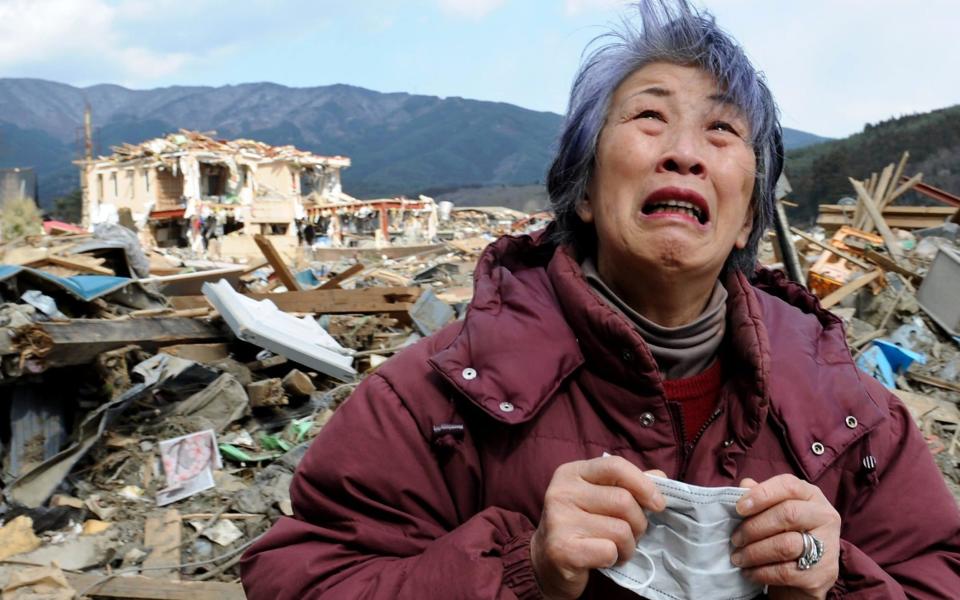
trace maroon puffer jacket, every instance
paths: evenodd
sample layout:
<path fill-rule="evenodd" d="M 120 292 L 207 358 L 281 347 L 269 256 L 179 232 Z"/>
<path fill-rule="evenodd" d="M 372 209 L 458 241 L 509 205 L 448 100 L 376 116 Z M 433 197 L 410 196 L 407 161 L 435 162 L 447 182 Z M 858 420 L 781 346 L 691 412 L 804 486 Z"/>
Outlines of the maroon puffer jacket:
<path fill-rule="evenodd" d="M 648 348 L 632 326 L 593 293 L 569 253 L 525 236 L 500 239 L 484 252 L 475 276 L 475 296 L 467 317 L 390 360 L 361 384 L 321 433 L 303 459 L 291 487 L 295 517 L 281 519 L 243 558 L 243 583 L 250 600 L 318 598 L 357 599 L 502 599 L 539 597 L 529 558 L 529 541 L 540 515 L 545 489 L 558 465 L 609 453 L 621 455 L 643 469 L 663 469 L 670 477 L 706 486 L 735 485 L 748 476 L 760 481 L 781 473 L 792 473 L 819 486 L 843 517 L 841 571 L 834 595 L 849 598 L 960 598 L 960 514 L 903 404 L 852 364 L 840 321 L 819 307 L 815 299 L 774 272 L 761 272 L 753 286 L 741 275 L 728 278 L 728 334 L 723 357 L 728 378 L 717 413 L 693 444 L 683 439 L 679 416 L 669 410 L 658 371 Z M 633 599 L 637 596 L 594 572 L 583 598 Z"/>

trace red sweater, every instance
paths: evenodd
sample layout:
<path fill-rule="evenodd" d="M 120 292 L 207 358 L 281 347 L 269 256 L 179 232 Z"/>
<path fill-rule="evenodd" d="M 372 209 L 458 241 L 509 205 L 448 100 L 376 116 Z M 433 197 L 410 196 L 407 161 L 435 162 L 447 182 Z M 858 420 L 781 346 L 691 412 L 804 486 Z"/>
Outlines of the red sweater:
<path fill-rule="evenodd" d="M 684 437 L 688 443 L 694 442 L 696 437 L 715 409 L 718 403 L 723 381 L 722 361 L 716 360 L 704 371 L 691 377 L 663 381 L 667 401 L 680 404 L 684 430 Z"/>

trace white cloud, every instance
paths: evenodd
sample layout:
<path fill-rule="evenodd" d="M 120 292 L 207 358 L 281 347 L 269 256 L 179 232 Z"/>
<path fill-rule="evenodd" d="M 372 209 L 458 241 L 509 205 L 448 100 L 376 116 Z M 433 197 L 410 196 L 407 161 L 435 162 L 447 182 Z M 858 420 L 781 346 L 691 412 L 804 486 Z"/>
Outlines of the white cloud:
<path fill-rule="evenodd" d="M 80 61 L 98 65 L 99 69 L 117 80 L 134 83 L 177 74 L 194 59 L 190 53 L 177 51 L 158 51 L 127 39 L 123 34 L 125 18 L 145 18 L 144 1 L 135 0 L 114 4 L 101 0 L 0 0 L 0 69 L 9 71 L 62 61 L 73 63 Z"/>
<path fill-rule="evenodd" d="M 438 0 L 440 8 L 446 13 L 469 18 L 478 19 L 483 17 L 495 10 L 504 4 L 506 0 Z"/>
<path fill-rule="evenodd" d="M 629 3 L 631 0 L 565 0 L 564 8 L 565 12 L 568 16 L 576 16 L 588 12 L 605 11 L 617 9 Z"/>

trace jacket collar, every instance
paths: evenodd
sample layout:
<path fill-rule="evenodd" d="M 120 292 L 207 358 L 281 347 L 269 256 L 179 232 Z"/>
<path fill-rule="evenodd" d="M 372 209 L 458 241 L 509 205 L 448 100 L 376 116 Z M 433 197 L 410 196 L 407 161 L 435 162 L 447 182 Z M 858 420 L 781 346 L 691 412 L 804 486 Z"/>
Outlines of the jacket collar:
<path fill-rule="evenodd" d="M 663 395 L 662 381 L 654 359 L 633 326 L 592 291 L 570 249 L 549 244 L 542 233 L 502 238 L 490 245 L 481 256 L 474 274 L 475 296 L 458 336 L 429 359 L 432 367 L 475 404 L 498 421 L 514 424 L 530 421 L 570 375 L 586 362 L 596 374 L 629 388 L 639 395 Z M 769 418 L 777 425 L 803 473 L 813 481 L 848 447 L 884 420 L 883 401 L 875 397 L 850 358 L 840 319 L 820 307 L 815 297 L 777 272 L 760 269 L 751 283 L 742 273 L 729 274 L 725 280 L 728 293 L 729 378 L 737 393 L 727 408 L 729 426 L 738 443 L 723 452 L 731 457 L 751 447 Z M 847 425 L 849 415 L 858 420 L 855 428 Z M 823 445 L 823 453 L 813 452 L 816 441 Z"/>
<path fill-rule="evenodd" d="M 789 281 L 781 272 L 763 269 L 757 272 L 752 288 L 767 339 L 785 341 L 769 345 L 768 369 L 777 376 L 770 378 L 765 394 L 769 397 L 770 416 L 779 426 L 797 462 L 809 480 L 816 480 L 849 447 L 884 421 L 886 401 L 878 395 L 877 387 L 864 383 L 868 376 L 857 368 L 851 358 L 841 320 L 820 306 L 817 298 L 797 284 Z"/>
<path fill-rule="evenodd" d="M 541 243 L 541 235 L 500 238 L 484 251 L 476 267 L 474 278 L 474 297 L 460 332 L 449 345 L 432 356 L 430 362 L 433 368 L 476 405 L 496 419 L 511 424 L 523 423 L 535 416 L 564 380 L 580 366 L 584 360 L 575 336 L 558 307 L 558 300 L 544 268 L 553 249 Z"/>

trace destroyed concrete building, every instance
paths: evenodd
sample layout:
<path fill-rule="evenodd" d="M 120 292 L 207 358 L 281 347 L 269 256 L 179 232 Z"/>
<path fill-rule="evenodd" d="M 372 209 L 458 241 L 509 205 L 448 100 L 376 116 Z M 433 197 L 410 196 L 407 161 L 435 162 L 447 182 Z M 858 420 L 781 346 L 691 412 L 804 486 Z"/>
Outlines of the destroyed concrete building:
<path fill-rule="evenodd" d="M 351 165 L 349 157 L 321 156 L 289 146 L 273 146 L 248 139 L 220 140 L 198 132 L 182 130 L 177 133 L 135 144 L 116 146 L 112 155 L 76 163 L 81 167 L 82 217 L 84 226 L 117 221 L 121 212 L 126 208 L 136 225 L 149 227 L 158 245 L 171 246 L 198 232 L 204 219 L 213 216 L 246 233 L 296 234 L 296 221 L 304 216 L 305 210 L 314 206 L 354 200 L 343 193 L 340 172 Z M 182 231 L 191 226 L 195 231 Z"/>
<path fill-rule="evenodd" d="M 396 243 L 407 245 L 429 243 L 437 237 L 438 218 L 436 205 L 429 197 L 358 200 L 343 191 L 340 173 L 352 163 L 348 157 L 317 155 L 288 146 L 271 146 L 251 139 L 219 140 L 197 132 L 185 130 L 138 144 L 115 146 L 113 155 L 81 161 L 82 220 L 85 227 L 118 222 L 143 231 L 146 245 L 160 247 L 190 247 L 197 253 L 215 258 L 242 262 L 260 255 L 252 235 L 264 235 L 285 254 L 292 256 L 299 245 L 341 248 L 367 245 L 378 249 Z"/>

